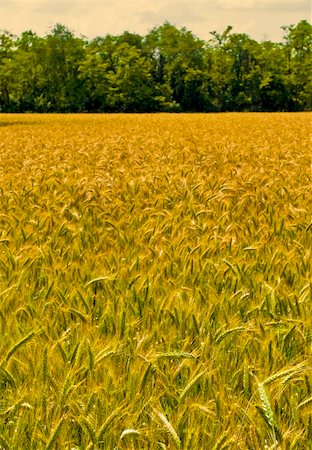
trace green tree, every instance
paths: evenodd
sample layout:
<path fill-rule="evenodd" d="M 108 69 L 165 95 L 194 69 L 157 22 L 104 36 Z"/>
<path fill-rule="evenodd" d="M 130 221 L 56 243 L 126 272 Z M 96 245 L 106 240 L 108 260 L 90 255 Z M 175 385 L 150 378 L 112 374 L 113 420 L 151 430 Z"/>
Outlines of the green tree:
<path fill-rule="evenodd" d="M 14 52 L 15 40 L 13 35 L 7 31 L 2 31 L 0 34 L 0 111 L 10 112 L 10 111 L 14 110 L 14 103 L 12 98 L 13 84 L 13 75 L 15 70 L 14 61 Z"/>
<path fill-rule="evenodd" d="M 158 111 L 273 111 L 312 110 L 312 26 L 303 19 L 297 25 L 284 26 L 285 36 L 283 43 L 257 42 L 244 33 L 233 33 L 230 25 L 221 34 L 213 30 L 210 41 L 200 40 L 185 28 L 179 29 L 169 23 L 156 27 L 144 37 L 127 31 L 118 36 L 107 35 L 88 41 L 84 38 L 78 37 L 64 25 L 58 23 L 44 38 L 31 31 L 26 31 L 18 38 L 6 31 L 0 32 L 0 111 L 74 112 L 79 111 L 127 111 L 131 112 Z"/>
<path fill-rule="evenodd" d="M 21 37 L 16 40 L 16 50 L 14 53 L 14 72 L 12 75 L 12 79 L 14 87 L 14 91 L 13 92 L 15 104 L 19 111 L 40 111 L 40 103 L 42 98 L 45 75 L 43 67 L 41 63 L 44 53 L 44 39 L 39 37 L 32 31 L 30 30 L 22 33 Z"/>
<path fill-rule="evenodd" d="M 109 67 L 107 63 L 95 49 L 88 49 L 85 58 L 79 66 L 79 73 L 78 77 L 82 81 L 84 89 L 84 94 L 83 109 L 87 111 L 95 111 L 97 112 L 105 110 L 107 106 L 108 82 L 107 72 Z"/>
<path fill-rule="evenodd" d="M 259 90 L 261 74 L 260 72 L 259 61 L 260 45 L 246 34 L 242 33 L 230 34 L 226 45 L 227 49 L 227 53 L 231 59 L 231 74 L 232 72 L 231 82 L 229 88 L 229 94 L 228 107 L 232 110 L 256 110 L 259 108 L 260 100 L 260 90 Z"/>
<path fill-rule="evenodd" d="M 83 84 L 79 76 L 79 67 L 85 56 L 85 42 L 81 39 L 76 37 L 68 28 L 58 23 L 47 36 L 45 40 L 45 54 L 43 60 L 43 65 L 45 72 L 45 78 L 44 97 L 48 111 L 59 111 L 64 112 L 81 110 L 84 100 Z"/>
<path fill-rule="evenodd" d="M 151 63 L 137 47 L 125 43 L 117 44 L 112 56 L 113 60 L 113 65 L 107 73 L 108 85 L 108 107 L 112 110 L 120 111 L 139 112 L 149 111 L 154 109 L 154 91 L 151 72 Z"/>
<path fill-rule="evenodd" d="M 297 25 L 292 25 L 283 27 L 284 31 L 287 33 L 284 38 L 285 40 L 285 55 L 287 68 L 286 69 L 286 80 L 291 97 L 291 109 L 298 110 L 306 109 L 311 110 L 312 106 L 312 25 L 305 20 L 301 20 Z"/>
<path fill-rule="evenodd" d="M 152 68 L 153 78 L 159 95 L 158 97 L 164 106 L 170 109 L 180 108 L 189 111 L 201 111 L 206 110 L 209 102 L 206 96 L 206 86 L 204 50 L 204 42 L 195 37 L 192 33 L 185 28 L 179 29 L 168 23 L 152 30 L 146 37 L 145 43 L 146 47 L 149 51 L 153 69 Z"/>
<path fill-rule="evenodd" d="M 212 37 L 208 43 L 208 49 L 210 57 L 210 81 L 212 85 L 213 99 L 214 106 L 217 111 L 224 111 L 229 109 L 232 103 L 231 86 L 234 79 L 234 75 L 232 70 L 234 62 L 230 49 L 232 47 L 228 45 L 232 28 L 231 26 L 228 26 L 225 31 L 221 34 L 215 31 L 210 33 Z"/>
<path fill-rule="evenodd" d="M 285 65 L 284 50 L 282 45 L 277 43 L 273 43 L 269 41 L 263 41 L 259 48 L 258 63 L 260 74 L 260 80 L 259 91 L 260 101 L 258 110 L 263 111 L 285 111 L 289 109 L 290 105 L 290 97 L 285 78 L 286 67 Z"/>

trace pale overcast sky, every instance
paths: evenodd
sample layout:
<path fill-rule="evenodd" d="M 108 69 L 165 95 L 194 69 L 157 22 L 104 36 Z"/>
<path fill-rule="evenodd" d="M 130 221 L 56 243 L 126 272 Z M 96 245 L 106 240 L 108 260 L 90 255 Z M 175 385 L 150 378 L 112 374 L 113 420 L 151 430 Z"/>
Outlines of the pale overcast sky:
<path fill-rule="evenodd" d="M 120 34 L 124 31 L 136 32 L 144 35 L 152 28 L 168 21 L 179 27 L 185 26 L 200 38 L 206 39 L 210 37 L 209 32 L 214 30 L 223 31 L 227 25 L 232 25 L 235 32 L 244 32 L 258 40 L 269 39 L 273 41 L 280 41 L 283 34 L 280 27 L 284 25 L 294 24 L 303 19 L 311 21 L 311 12 L 312 0 L 158 0 L 154 1 L 146 0 L 0 0 L 0 28 L 17 34 L 30 29 L 43 36 L 55 23 L 59 22 L 67 26 L 78 35 L 83 35 L 90 38 L 107 34 Z"/>

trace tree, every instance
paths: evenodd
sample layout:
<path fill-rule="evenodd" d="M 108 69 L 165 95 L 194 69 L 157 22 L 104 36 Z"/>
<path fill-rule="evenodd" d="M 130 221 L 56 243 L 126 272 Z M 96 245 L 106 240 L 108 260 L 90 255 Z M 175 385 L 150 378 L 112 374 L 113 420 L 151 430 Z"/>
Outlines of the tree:
<path fill-rule="evenodd" d="M 13 35 L 7 31 L 2 31 L 0 35 L 0 111 L 5 111 L 9 112 L 13 109 L 11 92 L 13 88 L 12 83 L 12 76 L 15 70 L 14 65 L 14 51 L 15 41 Z"/>
<path fill-rule="evenodd" d="M 206 96 L 206 79 L 204 59 L 204 42 L 197 38 L 189 31 L 185 28 L 178 29 L 169 23 L 165 24 L 152 30 L 146 37 L 145 44 L 149 51 L 153 69 L 153 78 L 161 101 L 170 108 L 179 108 L 189 111 L 205 111 L 208 103 Z"/>
<path fill-rule="evenodd" d="M 289 109 L 290 98 L 285 79 L 285 71 L 286 71 L 284 54 L 282 45 L 268 41 L 263 41 L 259 47 L 258 64 L 260 73 L 259 98 L 260 101 L 258 110 L 263 111 L 284 111 Z"/>
<path fill-rule="evenodd" d="M 211 32 L 212 38 L 208 43 L 211 57 L 210 70 L 210 79 L 212 84 L 212 88 L 214 100 L 214 104 L 217 111 L 222 111 L 229 110 L 232 103 L 231 87 L 234 77 L 232 69 L 234 63 L 232 54 L 229 50 L 230 46 L 228 45 L 232 26 L 228 26 L 225 31 L 221 34 L 215 31 Z"/>
<path fill-rule="evenodd" d="M 79 77 L 79 67 L 85 56 L 85 42 L 81 39 L 76 37 L 68 28 L 58 23 L 47 36 L 45 40 L 45 54 L 43 60 L 43 64 L 46 75 L 45 78 L 44 97 L 48 111 L 58 111 L 62 112 L 75 111 L 79 111 L 84 101 L 83 84 Z"/>
<path fill-rule="evenodd" d="M 121 111 L 138 112 L 153 110 L 154 102 L 154 93 L 151 72 L 151 66 L 150 62 L 137 47 L 124 43 L 117 43 L 116 47 L 112 55 L 114 63 L 113 67 L 108 71 L 107 76 L 109 85 L 108 92 L 108 105 L 111 110 Z"/>
<path fill-rule="evenodd" d="M 64 25 L 56 24 L 45 37 L 40 37 L 30 30 L 17 37 L 6 31 L 0 32 L 0 111 L 13 112 L 34 111 L 38 112 L 119 111 L 136 112 L 157 111 L 289 111 L 312 110 L 312 26 L 304 20 L 297 24 L 283 27 L 285 34 L 282 44 L 266 41 L 259 43 L 244 33 L 233 33 L 231 25 L 221 33 L 211 31 L 211 39 L 206 42 L 197 38 L 193 33 L 185 28 L 178 28 L 167 22 L 155 28 L 144 37 L 127 31 L 118 36 L 106 35 L 89 41 L 82 37 L 78 37 Z"/>
<path fill-rule="evenodd" d="M 292 105 L 292 109 L 297 110 L 306 109 L 311 110 L 312 106 L 312 26 L 306 20 L 302 20 L 296 25 L 292 25 L 283 27 L 284 31 L 287 33 L 284 38 L 286 43 L 284 47 L 287 67 L 286 72 L 286 80 L 291 97 Z"/>

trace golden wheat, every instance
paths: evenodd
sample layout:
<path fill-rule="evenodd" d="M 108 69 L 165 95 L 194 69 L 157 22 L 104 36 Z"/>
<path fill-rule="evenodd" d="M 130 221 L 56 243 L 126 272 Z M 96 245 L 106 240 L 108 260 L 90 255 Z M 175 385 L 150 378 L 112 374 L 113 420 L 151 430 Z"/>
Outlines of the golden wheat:
<path fill-rule="evenodd" d="M 292 114 L 128 115 L 0 115 L 0 449 L 187 449 L 303 449 L 312 446 L 311 390 L 312 296 L 311 266 L 312 258 L 312 182 L 310 140 L 311 113 Z"/>

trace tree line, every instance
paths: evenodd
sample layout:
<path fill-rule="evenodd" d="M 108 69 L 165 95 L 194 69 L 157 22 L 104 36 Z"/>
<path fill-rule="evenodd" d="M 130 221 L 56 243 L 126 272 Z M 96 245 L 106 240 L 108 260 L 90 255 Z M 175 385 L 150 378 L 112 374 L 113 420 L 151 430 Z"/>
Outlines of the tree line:
<path fill-rule="evenodd" d="M 107 35 L 90 40 L 76 35 L 64 25 L 58 24 L 42 38 L 32 31 L 26 31 L 17 37 L 6 31 L 0 31 L 0 112 L 136 112 L 179 111 L 198 112 L 239 111 L 293 111 L 312 110 L 312 25 L 303 19 L 298 24 L 283 27 L 285 35 L 281 44 L 268 41 L 259 42 L 242 33 L 234 33 L 229 25 L 223 33 L 211 32 L 209 41 L 201 40 L 185 27 L 179 29 L 168 22 L 153 29 L 145 36 L 127 32 L 117 36 Z"/>

